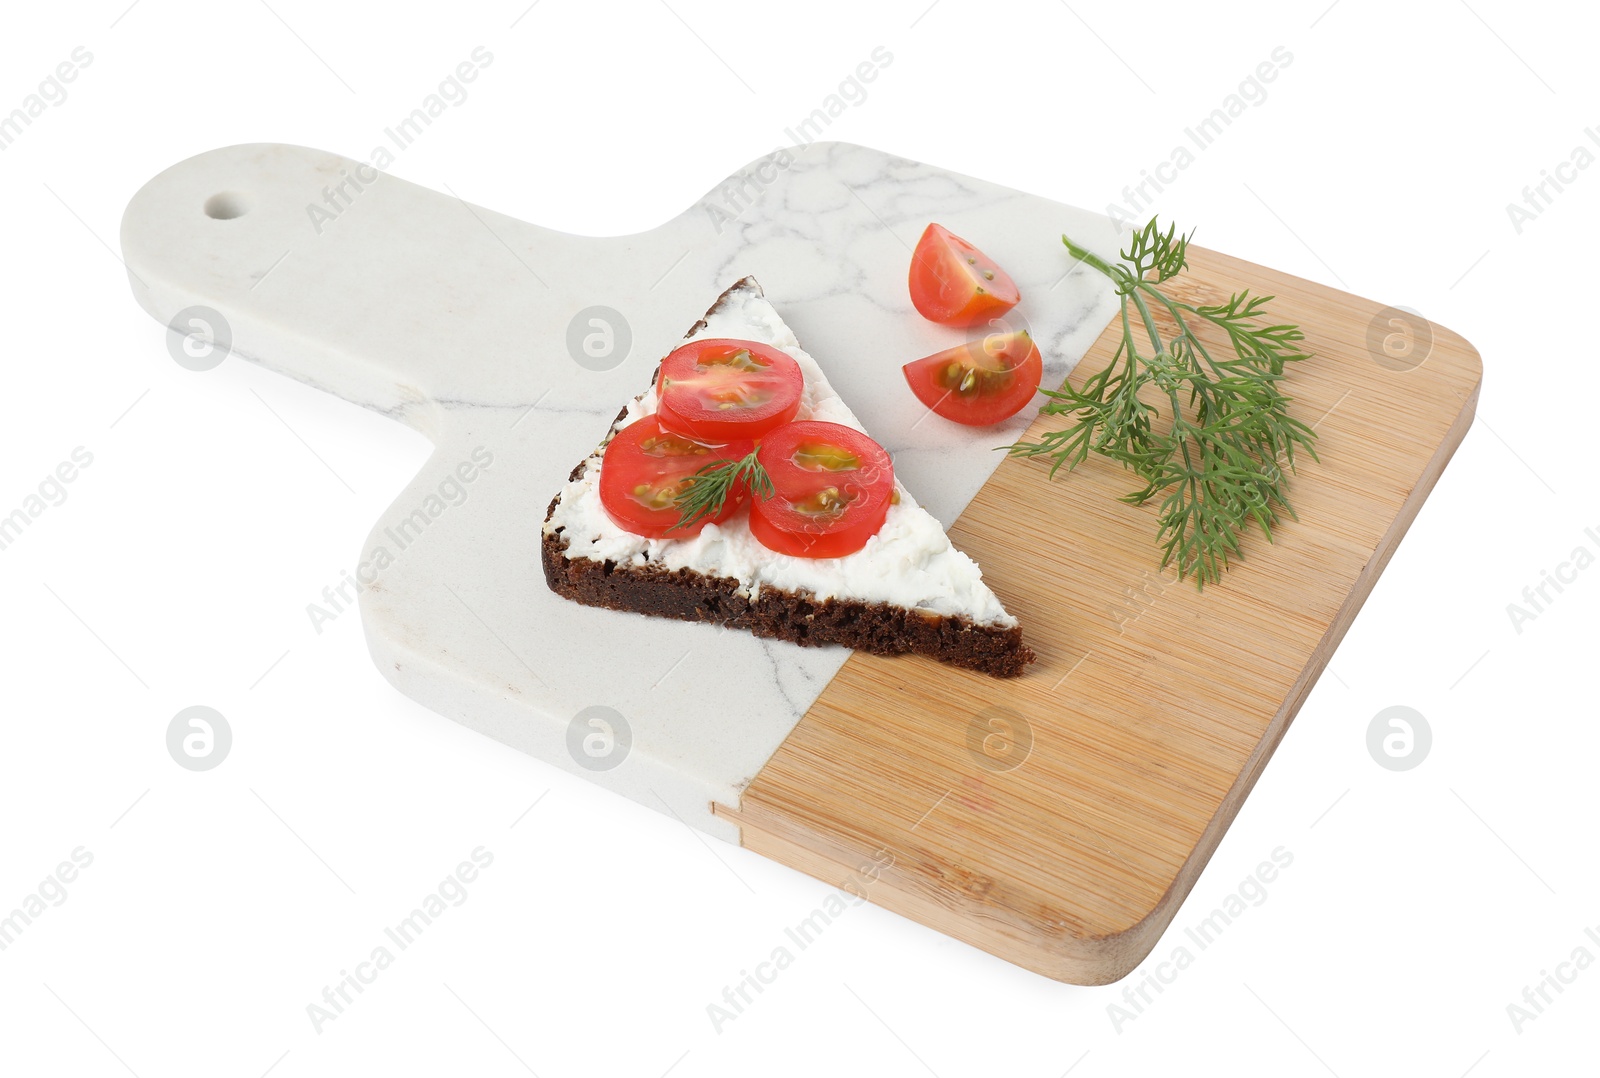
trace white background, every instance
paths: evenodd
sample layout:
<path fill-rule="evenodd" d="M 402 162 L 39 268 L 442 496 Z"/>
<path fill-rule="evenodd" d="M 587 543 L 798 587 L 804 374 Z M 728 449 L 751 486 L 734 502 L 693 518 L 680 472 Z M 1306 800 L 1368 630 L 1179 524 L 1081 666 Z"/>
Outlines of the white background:
<path fill-rule="evenodd" d="M 119 0 L 14 9 L 0 41 L 0 113 L 13 107 L 80 44 L 94 55 L 69 92 L 0 154 L 8 389 L 0 509 L 8 513 L 80 445 L 94 461 L 0 558 L 7 706 L 0 766 L 0 913 L 18 903 L 80 845 L 94 861 L 0 956 L 0 1071 L 91 1075 L 461 1073 L 493 1075 L 1008 1074 L 1512 1075 L 1592 1073 L 1600 965 L 1588 969 L 1519 1033 L 1506 1007 L 1600 929 L 1600 872 L 1594 865 L 1597 569 L 1584 573 L 1518 633 L 1506 608 L 1600 528 L 1593 464 L 1594 258 L 1600 167 L 1585 172 L 1518 234 L 1505 209 L 1600 126 L 1592 39 L 1575 5 L 1472 1 L 1132 5 L 1101 1 L 718 4 L 704 0 L 455 4 L 444 17 L 394 7 Z M 1130 1023 L 1107 1014 L 1125 989 L 1056 985 L 869 905 L 852 909 L 720 1033 L 705 1010 L 829 893 L 822 885 L 470 734 L 394 693 L 372 669 L 354 613 L 315 634 L 304 608 L 349 565 L 370 525 L 427 455 L 416 433 L 236 360 L 199 375 L 169 359 L 162 329 L 134 305 L 116 255 L 118 218 L 135 188 L 169 164 L 220 144 L 285 140 L 362 157 L 478 44 L 495 62 L 394 167 L 395 174 L 533 222 L 580 233 L 634 232 L 670 218 L 733 169 L 770 150 L 879 44 L 894 62 L 828 134 L 1100 210 L 1281 45 L 1293 63 L 1156 204 L 1209 246 L 1421 312 L 1471 338 L 1486 360 L 1481 415 L 1152 960 L 1163 958 L 1277 846 L 1295 859 L 1254 906 Z M 478 845 L 495 860 L 429 932 L 319 1034 L 305 1009 Z M 216 771 L 184 771 L 166 753 L 167 722 L 192 703 L 224 712 L 236 741 Z M 1435 735 L 1431 755 L 1410 772 L 1380 769 L 1365 748 L 1369 720 L 1396 703 L 1421 710 Z"/>

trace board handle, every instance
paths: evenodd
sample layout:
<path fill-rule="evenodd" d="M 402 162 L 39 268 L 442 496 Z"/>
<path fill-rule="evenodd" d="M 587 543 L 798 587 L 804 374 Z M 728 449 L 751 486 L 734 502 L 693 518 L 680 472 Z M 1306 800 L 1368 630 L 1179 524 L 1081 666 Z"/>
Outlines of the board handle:
<path fill-rule="evenodd" d="M 441 402 L 510 403 L 539 396 L 560 367 L 535 354 L 537 343 L 560 339 L 560 329 L 583 302 L 567 290 L 589 286 L 581 274 L 560 284 L 552 268 L 593 262 L 596 249 L 616 240 L 573 236 L 532 226 L 387 175 L 373 165 L 324 151 L 289 145 L 255 144 L 216 149 L 176 164 L 150 180 L 132 197 L 123 217 L 120 240 L 134 295 L 143 308 L 173 331 L 173 357 L 197 370 L 233 353 L 434 434 Z"/>

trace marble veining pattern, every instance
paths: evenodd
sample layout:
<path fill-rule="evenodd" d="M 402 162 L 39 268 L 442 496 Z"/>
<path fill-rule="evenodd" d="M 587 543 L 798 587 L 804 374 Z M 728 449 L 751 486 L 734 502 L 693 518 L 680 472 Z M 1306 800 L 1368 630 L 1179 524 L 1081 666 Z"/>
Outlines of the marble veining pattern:
<path fill-rule="evenodd" d="M 214 307 L 230 321 L 236 353 L 422 430 L 435 453 L 372 530 L 363 559 L 476 449 L 493 455 L 493 464 L 361 594 L 362 617 L 374 662 L 401 691 L 440 713 L 725 839 L 737 834 L 709 811 L 713 799 L 731 805 L 844 662 L 848 652 L 756 640 L 748 634 L 580 607 L 547 591 L 538 560 L 539 523 L 569 469 L 590 452 L 624 402 L 647 384 L 656 363 L 730 282 L 751 273 L 872 434 L 894 454 L 899 478 L 942 523 L 954 521 L 1031 419 L 1031 411 L 995 429 L 970 430 L 929 415 L 904 387 L 900 364 L 965 340 L 969 334 L 923 321 L 911 307 L 904 283 L 912 245 L 931 219 L 979 244 L 1014 275 L 1025 298 L 1013 322 L 1030 327 L 1046 356 L 1046 386 L 1061 380 L 1109 322 L 1116 300 L 1102 277 L 1071 266 L 1058 236 L 1065 231 L 1112 256 L 1117 239 L 1104 217 L 855 145 L 818 142 L 793 153 L 718 230 L 714 213 L 737 174 L 662 227 L 629 237 L 578 237 L 550 231 L 384 175 L 318 236 L 303 210 L 352 161 L 310 149 L 265 144 L 216 150 L 170 168 L 136 194 L 123 220 L 122 243 L 137 300 L 163 323 L 190 305 Z M 567 354 L 566 327 L 576 312 L 598 304 L 624 315 L 634 338 L 629 356 L 612 370 L 589 371 Z M 611 770 L 588 771 L 567 752 L 567 724 L 588 705 L 610 706 L 626 718 L 633 738 L 627 759 Z M 217 191 L 247 191 L 251 212 L 229 221 L 210 220 L 199 209 Z"/>

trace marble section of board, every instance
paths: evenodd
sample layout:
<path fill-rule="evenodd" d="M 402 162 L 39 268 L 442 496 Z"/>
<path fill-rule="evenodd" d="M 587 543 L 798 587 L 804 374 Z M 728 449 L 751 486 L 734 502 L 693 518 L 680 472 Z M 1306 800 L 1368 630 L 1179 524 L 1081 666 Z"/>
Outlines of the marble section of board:
<path fill-rule="evenodd" d="M 855 145 L 819 142 L 742 168 L 679 216 L 646 234 L 582 238 L 527 224 L 320 151 L 281 145 L 239 146 L 208 152 L 161 173 L 134 197 L 123 220 L 122 245 L 137 300 L 162 323 L 197 304 L 224 314 L 236 354 L 411 425 L 434 441 L 435 453 L 374 527 L 358 560 L 386 563 L 360 601 L 375 663 L 401 691 L 450 718 L 726 839 L 737 829 L 710 813 L 712 800 L 737 807 L 741 792 L 847 659 L 843 648 L 805 649 L 719 629 L 580 607 L 548 592 L 539 567 L 539 528 L 546 506 L 574 464 L 590 452 L 623 403 L 647 385 L 656 364 L 728 284 L 751 273 L 872 434 L 893 453 L 898 477 L 945 526 L 960 514 L 1034 415 L 1032 408 L 996 429 L 968 430 L 928 414 L 904 386 L 900 365 L 968 338 L 968 333 L 925 322 L 911 307 L 904 279 L 913 244 L 931 219 L 974 241 L 1010 271 L 1025 297 L 1015 316 L 1034 333 L 1046 358 L 1045 385 L 1057 384 L 1094 342 L 1116 309 L 1105 279 L 1071 263 L 1058 239 L 1066 231 L 1109 257 L 1118 241 L 1105 217 Z M 575 315 L 594 306 L 620 313 L 631 341 L 625 359 L 578 362 L 567 342 Z M 626 759 L 605 770 L 572 748 L 573 718 L 589 707 L 609 708 L 627 722 Z M 353 176 L 366 180 L 335 219 L 314 224 L 307 206 L 325 204 L 324 190 Z M 216 196 L 246 212 L 226 220 L 208 216 L 202 208 Z"/>

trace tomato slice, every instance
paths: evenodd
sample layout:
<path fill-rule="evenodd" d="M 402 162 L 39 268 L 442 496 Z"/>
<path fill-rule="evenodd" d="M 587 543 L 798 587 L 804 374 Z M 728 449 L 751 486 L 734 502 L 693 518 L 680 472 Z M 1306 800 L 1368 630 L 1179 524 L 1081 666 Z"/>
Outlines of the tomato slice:
<path fill-rule="evenodd" d="M 687 477 L 721 460 L 738 461 L 752 452 L 755 444 L 747 439 L 711 447 L 662 429 L 655 415 L 643 418 L 615 433 L 602 458 L 599 486 L 602 507 L 619 528 L 647 538 L 685 538 L 698 534 L 707 523 L 721 523 L 738 510 L 746 492 L 733 491 L 718 514 L 703 518 L 684 530 L 674 526 L 683 514 L 673 501 L 685 486 Z"/>
<path fill-rule="evenodd" d="M 861 549 L 882 527 L 895 491 L 892 461 L 884 448 L 862 432 L 839 424 L 816 421 L 792 422 L 767 435 L 761 442 L 757 458 L 772 481 L 772 496 L 751 501 L 750 529 L 759 542 L 778 553 L 807 558 L 842 557 Z"/>
<path fill-rule="evenodd" d="M 925 317 L 936 322 L 964 326 L 980 324 L 1009 310 L 1019 302 L 1020 294 L 1011 277 L 979 249 L 935 223 L 929 223 L 915 249 L 909 273 L 910 295 L 917 310 Z"/>
<path fill-rule="evenodd" d="M 944 418 L 967 425 L 982 426 L 998 423 L 1018 413 L 1033 399 L 1042 379 L 1042 358 L 1028 331 L 1019 330 L 1006 333 L 996 333 L 904 365 L 903 372 L 912 390 L 923 404 Z"/>
<path fill-rule="evenodd" d="M 799 408 L 804 381 L 796 360 L 779 349 L 753 341 L 716 338 L 692 341 L 676 349 L 662 361 L 658 385 L 658 414 L 663 427 L 704 443 L 717 444 L 743 438 L 755 438 L 793 419 Z"/>

